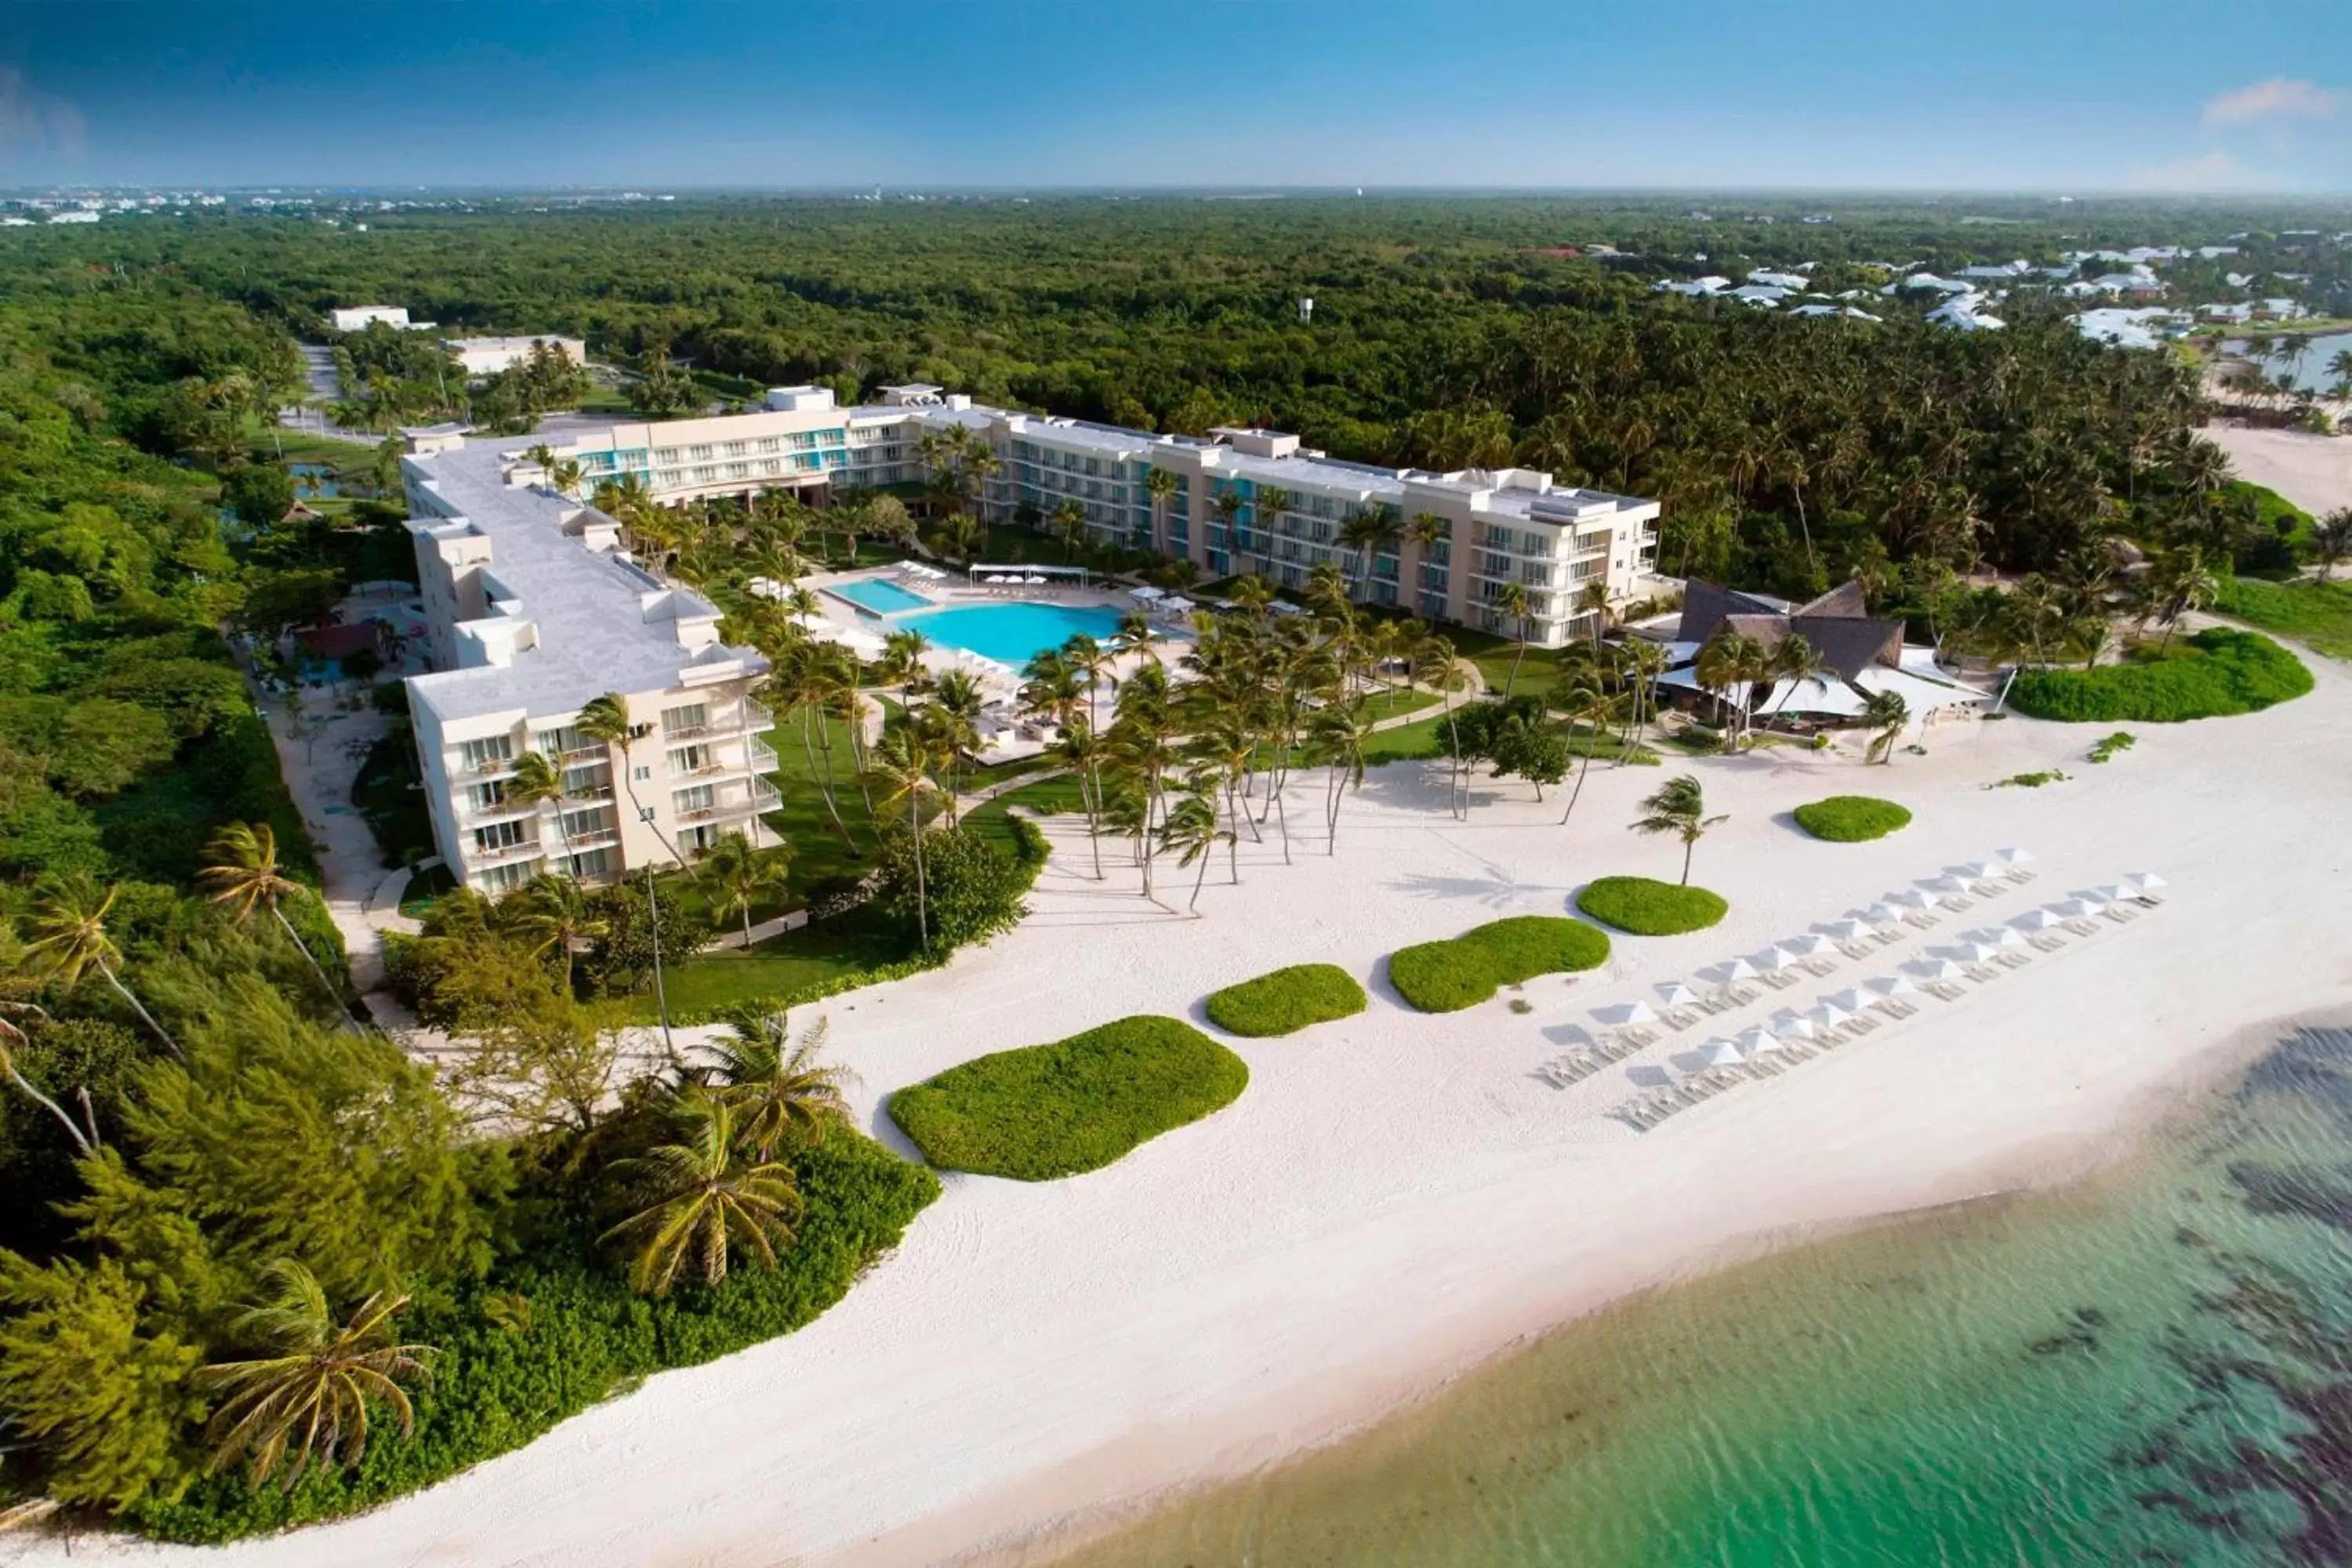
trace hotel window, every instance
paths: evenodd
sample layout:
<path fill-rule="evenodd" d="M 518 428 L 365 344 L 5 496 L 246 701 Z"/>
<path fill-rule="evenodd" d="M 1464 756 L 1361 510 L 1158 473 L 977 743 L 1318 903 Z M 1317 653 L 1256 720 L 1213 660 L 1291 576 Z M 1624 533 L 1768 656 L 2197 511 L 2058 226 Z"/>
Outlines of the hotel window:
<path fill-rule="evenodd" d="M 715 765 L 717 761 L 716 752 L 710 746 L 697 744 L 673 749 L 669 753 L 669 766 L 673 774 L 692 774 Z"/>
<path fill-rule="evenodd" d="M 499 809 L 506 802 L 506 787 L 503 782 L 470 785 L 467 791 L 467 804 L 469 811 L 477 814 Z"/>
<path fill-rule="evenodd" d="M 478 853 L 492 853 L 525 845 L 531 841 L 528 824 L 519 820 L 494 824 L 474 829 L 473 836 L 475 848 Z"/>
<path fill-rule="evenodd" d="M 604 847 L 571 856 L 572 875 L 577 879 L 585 879 L 608 874 L 613 868 L 611 850 Z"/>
<path fill-rule="evenodd" d="M 709 710 L 706 703 L 695 703 L 665 709 L 662 714 L 662 728 L 666 736 L 672 737 L 700 732 L 709 727 Z"/>
<path fill-rule="evenodd" d="M 727 478 L 737 479 L 746 477 L 750 471 L 750 465 L 742 462 L 732 462 L 724 466 Z"/>
<path fill-rule="evenodd" d="M 689 461 L 708 460 L 713 457 L 713 449 L 709 444 L 688 446 L 685 455 Z"/>
<path fill-rule="evenodd" d="M 715 787 L 708 784 L 673 792 L 673 811 L 680 817 L 711 809 L 716 801 Z"/>
<path fill-rule="evenodd" d="M 752 445 L 752 451 L 759 453 L 774 453 L 779 449 L 777 439 L 771 437 L 757 439 Z"/>
<path fill-rule="evenodd" d="M 1601 574 L 1604 569 L 1604 563 L 1597 560 L 1574 563 L 1570 570 L 1570 581 L 1582 582 Z"/>
<path fill-rule="evenodd" d="M 461 767 L 467 771 L 475 771 L 509 762 L 513 754 L 511 736 L 502 734 L 480 739 L 460 742 L 458 747 Z"/>
<path fill-rule="evenodd" d="M 538 731 L 534 739 L 535 748 L 542 754 L 551 757 L 559 757 L 582 747 L 575 727 L 570 726 L 560 726 Z"/>
<path fill-rule="evenodd" d="M 600 763 L 564 770 L 562 780 L 564 793 L 570 796 L 584 798 L 610 795 L 614 789 L 610 763 Z"/>
<path fill-rule="evenodd" d="M 720 455 L 729 458 L 740 457 L 745 454 L 746 444 L 740 440 L 725 442 L 719 447 Z"/>
<path fill-rule="evenodd" d="M 485 868 L 478 875 L 486 890 L 495 893 L 509 891 L 530 880 L 533 874 L 531 862 L 524 861 Z"/>
<path fill-rule="evenodd" d="M 1522 562 L 1518 576 L 1524 584 L 1530 586 L 1549 586 L 1553 578 L 1553 570 L 1549 565 L 1534 562 Z"/>
<path fill-rule="evenodd" d="M 591 838 L 615 831 L 615 816 L 611 807 L 592 807 L 563 812 L 562 819 L 563 836 L 570 840 Z"/>

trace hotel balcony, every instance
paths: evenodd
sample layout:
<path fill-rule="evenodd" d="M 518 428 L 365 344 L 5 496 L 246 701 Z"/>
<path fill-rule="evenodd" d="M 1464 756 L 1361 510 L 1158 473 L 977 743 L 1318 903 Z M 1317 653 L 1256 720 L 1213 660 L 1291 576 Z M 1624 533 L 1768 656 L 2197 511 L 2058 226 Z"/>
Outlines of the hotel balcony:
<path fill-rule="evenodd" d="M 539 857 L 544 848 L 539 839 L 533 838 L 510 845 L 487 848 L 478 846 L 472 847 L 465 857 L 469 866 L 497 865 Z"/>
<path fill-rule="evenodd" d="M 616 826 L 593 832 L 571 835 L 565 842 L 570 852 L 576 853 L 601 847 L 616 847 L 622 842 L 619 831 Z"/>
<path fill-rule="evenodd" d="M 512 774 L 516 768 L 515 759 L 510 758 L 487 760 L 469 764 L 460 763 L 451 770 L 451 777 L 476 779 L 489 778 Z"/>

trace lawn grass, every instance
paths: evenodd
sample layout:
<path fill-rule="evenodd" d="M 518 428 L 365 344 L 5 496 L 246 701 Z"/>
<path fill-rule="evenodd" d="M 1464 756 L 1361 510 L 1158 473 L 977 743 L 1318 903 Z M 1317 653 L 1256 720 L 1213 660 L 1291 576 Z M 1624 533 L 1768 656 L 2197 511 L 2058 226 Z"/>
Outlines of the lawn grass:
<path fill-rule="evenodd" d="M 1618 930 L 1639 935 L 1673 935 L 1704 929 L 1718 923 L 1727 911 L 1727 901 L 1708 889 L 1635 877 L 1612 877 L 1595 879 L 1578 894 L 1577 906 L 1580 911 Z"/>
<path fill-rule="evenodd" d="M 404 888 L 399 906 L 399 913 L 411 918 L 422 919 L 428 914 L 440 898 L 454 890 L 457 885 L 453 874 L 445 864 L 437 864 L 415 872 Z"/>
<path fill-rule="evenodd" d="M 1814 837 L 1833 842 L 1858 842 L 1880 838 L 1908 825 L 1913 816 L 1906 808 L 1887 800 L 1858 795 L 1836 795 L 1796 807 L 1792 813 L 1798 824 Z"/>
<path fill-rule="evenodd" d="M 1402 948 L 1389 961 L 1389 979 L 1402 998 L 1417 1010 L 1431 1013 L 1457 1011 L 1486 1000 L 1503 984 L 1517 984 L 1542 973 L 1580 972 L 1606 963 L 1610 949 L 1607 934 L 1587 923 L 1563 917 L 1521 916 L 1487 923 L 1452 939 Z"/>
<path fill-rule="evenodd" d="M 906 934 L 868 906 L 772 938 L 750 950 L 714 950 L 665 968 L 664 984 L 672 1017 L 700 1016 L 905 961 L 913 955 Z M 660 1016 L 651 988 L 627 999 L 633 1022 L 653 1024 Z"/>
<path fill-rule="evenodd" d="M 778 714 L 774 728 L 763 737 L 778 757 L 778 767 L 768 775 L 782 795 L 781 805 L 764 815 L 763 820 L 785 840 L 792 851 L 787 884 L 790 908 L 855 881 L 869 871 L 877 845 L 877 829 L 859 788 L 847 723 L 828 715 L 810 735 L 817 746 L 813 770 L 799 717 Z M 824 770 L 824 740 L 831 742 L 835 798 L 850 839 L 847 844 L 834 825 L 818 782 Z"/>
<path fill-rule="evenodd" d="M 2257 634 L 2214 626 L 2172 645 L 2168 651 L 2123 664 L 2091 669 L 2033 668 L 2020 672 L 2010 689 L 2012 706 L 2030 716 L 2065 721 L 2173 722 L 2254 711 L 2310 692 L 2314 679 L 2291 651 Z"/>
<path fill-rule="evenodd" d="M 1079 1173 L 1109 1164 L 1152 1137 L 1205 1117 L 1238 1098 L 1249 1079 L 1242 1058 L 1181 1019 L 1143 1015 L 1121 1019 L 1055 1043 L 993 1053 L 969 1061 L 889 1096 L 887 1113 L 935 1167 L 1035 1181 Z"/>
<path fill-rule="evenodd" d="M 1010 825 L 1010 808 L 1018 807 L 1036 816 L 1054 816 L 1083 811 L 1080 783 L 1076 773 L 1064 773 L 1009 791 L 971 810 L 962 817 L 962 824 L 1010 856 L 1019 849 Z"/>
<path fill-rule="evenodd" d="M 2307 579 L 2284 584 L 2240 578 L 2225 580 L 2214 605 L 2216 611 L 2276 634 L 2295 638 L 2321 653 L 2336 658 L 2352 658 L 2352 581 L 2322 581 Z"/>
<path fill-rule="evenodd" d="M 1205 1007 L 1210 1021 L 1229 1033 L 1250 1038 L 1287 1035 L 1304 1027 L 1361 1013 L 1369 1004 L 1363 986 L 1344 970 L 1324 963 L 1286 967 L 1221 990 L 1207 997 Z"/>

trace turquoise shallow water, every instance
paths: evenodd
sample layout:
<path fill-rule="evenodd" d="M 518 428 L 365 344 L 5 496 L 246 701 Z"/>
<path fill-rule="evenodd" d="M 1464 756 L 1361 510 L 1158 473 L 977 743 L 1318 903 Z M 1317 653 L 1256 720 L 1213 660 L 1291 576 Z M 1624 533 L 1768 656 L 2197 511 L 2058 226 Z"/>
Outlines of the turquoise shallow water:
<path fill-rule="evenodd" d="M 874 578 L 832 585 L 824 591 L 868 611 L 886 616 L 908 610 L 929 609 L 932 601 L 882 579 Z"/>
<path fill-rule="evenodd" d="M 1023 602 L 1012 602 L 949 608 L 899 618 L 894 627 L 920 631 L 935 643 L 969 651 L 1018 668 L 1039 652 L 1060 647 L 1075 635 L 1084 634 L 1107 642 L 1118 632 L 1123 616 L 1116 609 Z"/>
<path fill-rule="evenodd" d="M 1808 1246 L 1641 1298 L 1567 1330 L 1345 1444 L 1198 1497 L 1066 1559 L 1072 1568 L 1297 1568 L 1362 1564 L 1586 1568 L 2069 1568 L 2087 1564 L 2253 1565 L 2352 1563 L 2352 1033 L 2308 1031 L 2282 1041 L 2233 1091 L 2099 1178 L 2063 1191 L 1974 1204 Z"/>

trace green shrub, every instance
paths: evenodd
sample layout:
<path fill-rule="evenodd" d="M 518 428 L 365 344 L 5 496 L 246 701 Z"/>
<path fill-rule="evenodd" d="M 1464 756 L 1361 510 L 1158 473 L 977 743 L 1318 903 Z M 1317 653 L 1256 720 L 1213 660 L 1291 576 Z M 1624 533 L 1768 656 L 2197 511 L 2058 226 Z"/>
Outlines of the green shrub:
<path fill-rule="evenodd" d="M 432 1383 L 415 1392 L 416 1428 L 411 1438 L 378 1431 L 357 1468 L 316 1469 L 289 1491 L 234 1474 L 199 1480 L 175 1501 L 150 1500 L 131 1510 L 127 1521 L 152 1535 L 190 1542 L 214 1542 L 357 1511 L 436 1482 L 531 1441 L 570 1416 L 660 1370 L 698 1364 L 803 1327 L 833 1305 L 939 1193 L 937 1177 L 846 1129 L 835 1129 L 819 1146 L 799 1148 L 791 1157 L 807 1212 L 774 1270 L 738 1267 L 715 1291 L 690 1279 L 663 1300 L 636 1297 L 595 1247 L 593 1233 L 559 1235 L 442 1304 L 422 1303 L 397 1321 L 402 1339 L 436 1346 Z"/>
<path fill-rule="evenodd" d="M 933 946 L 942 952 L 987 942 L 1013 929 L 1028 912 L 1024 897 L 1034 880 L 1035 869 L 1000 850 L 971 827 L 933 827 L 923 835 L 920 877 L 917 876 L 913 841 L 903 834 L 891 835 L 880 854 L 878 907 L 898 921 L 911 939 L 919 931 L 918 906 Z"/>
<path fill-rule="evenodd" d="M 1309 1026 L 1362 1013 L 1369 1003 L 1361 984 L 1345 971 L 1328 963 L 1315 963 L 1289 966 L 1216 992 L 1204 1004 L 1209 1020 L 1231 1034 L 1253 1037 L 1286 1035 Z"/>
<path fill-rule="evenodd" d="M 1856 842 L 1880 838 L 1910 824 L 1913 815 L 1906 808 L 1891 801 L 1858 795 L 1838 795 L 1796 807 L 1792 816 L 1811 837 L 1833 842 Z"/>
<path fill-rule="evenodd" d="M 2088 754 L 2088 761 L 2094 763 L 2105 763 L 2122 752 L 2131 749 L 2136 743 L 2136 737 L 2127 731 L 2116 731 L 2103 738 L 2092 747 Z"/>
<path fill-rule="evenodd" d="M 2256 634 L 2216 626 L 2196 634 L 2160 658 L 2088 670 L 2041 668 L 2019 672 L 2010 690 L 2012 705 L 2031 716 L 2064 721 L 2172 722 L 2254 711 L 2310 692 L 2314 679 L 2299 659 L 2278 644 Z"/>
<path fill-rule="evenodd" d="M 1180 1019 L 1143 1016 L 1121 1019 L 1055 1043 L 993 1053 L 968 1061 L 888 1098 L 887 1114 L 936 1167 L 1042 1181 L 1101 1168 L 1154 1136 L 1200 1119 L 1233 1101 L 1247 1086 L 1248 1069 L 1239 1057 Z"/>
<path fill-rule="evenodd" d="M 1645 936 L 1679 934 L 1716 925 L 1727 912 L 1727 901 L 1706 889 L 1672 884 L 1640 877 L 1601 878 L 1587 885 L 1578 896 L 1579 910 L 1619 930 Z"/>
<path fill-rule="evenodd" d="M 1389 961 L 1389 979 L 1402 997 L 1416 1010 L 1432 1013 L 1457 1011 L 1489 999 L 1501 985 L 1518 984 L 1541 973 L 1579 972 L 1600 966 L 1609 956 L 1607 934 L 1586 923 L 1563 917 L 1527 916 L 1509 918 L 1477 927 L 1454 939 L 1412 945 L 1396 952 Z"/>

